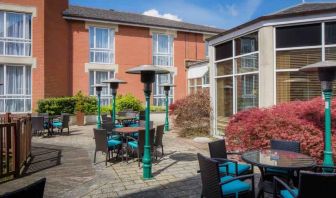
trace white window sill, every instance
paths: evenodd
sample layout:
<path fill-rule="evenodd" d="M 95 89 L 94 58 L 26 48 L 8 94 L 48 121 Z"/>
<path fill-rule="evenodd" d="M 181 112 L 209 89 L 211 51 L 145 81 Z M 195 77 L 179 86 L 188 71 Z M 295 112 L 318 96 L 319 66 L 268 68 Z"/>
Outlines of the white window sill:
<path fill-rule="evenodd" d="M 114 63 L 109 64 L 103 63 L 85 63 L 85 72 L 89 72 L 89 70 L 93 70 L 110 71 L 114 71 L 116 74 L 118 71 L 118 64 L 112 64 Z"/>
<path fill-rule="evenodd" d="M 36 58 L 24 56 L 0 56 L 0 64 L 7 64 L 24 65 L 29 65 L 33 67 L 31 68 L 36 68 Z"/>

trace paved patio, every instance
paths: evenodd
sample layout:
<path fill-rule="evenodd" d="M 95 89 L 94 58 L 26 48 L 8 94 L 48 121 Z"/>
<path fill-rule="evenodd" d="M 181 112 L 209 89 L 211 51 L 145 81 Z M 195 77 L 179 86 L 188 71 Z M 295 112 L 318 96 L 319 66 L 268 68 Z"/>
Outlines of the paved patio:
<path fill-rule="evenodd" d="M 206 143 L 196 143 L 191 140 L 178 137 L 176 133 L 172 132 L 164 136 L 164 149 L 165 154 L 163 158 L 153 162 L 153 169 L 154 179 L 146 181 L 141 180 L 142 169 L 138 167 L 138 163 L 132 160 L 127 163 L 126 162 L 114 161 L 106 167 L 104 162 L 105 156 L 97 152 L 97 164 L 93 164 L 93 156 L 94 142 L 92 128 L 95 126 L 87 126 L 83 127 L 73 126 L 71 129 L 71 134 L 62 136 L 57 135 L 53 137 L 47 138 L 33 137 L 33 156 L 32 163 L 25 171 L 26 176 L 0 185 L 0 194 L 22 187 L 40 178 L 47 177 L 47 183 L 45 191 L 45 197 L 200 197 L 201 185 L 200 176 L 197 172 L 198 168 L 196 153 L 208 154 Z"/>

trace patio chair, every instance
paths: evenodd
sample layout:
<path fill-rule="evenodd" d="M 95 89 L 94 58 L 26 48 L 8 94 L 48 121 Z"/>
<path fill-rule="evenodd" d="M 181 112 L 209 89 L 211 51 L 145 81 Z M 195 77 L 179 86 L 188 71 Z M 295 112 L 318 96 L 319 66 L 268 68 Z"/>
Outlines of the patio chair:
<path fill-rule="evenodd" d="M 254 186 L 254 175 L 252 174 L 241 176 L 236 177 L 228 176 L 220 177 L 219 168 L 219 162 L 213 159 L 204 156 L 198 153 L 197 155 L 199 163 L 202 185 L 202 193 L 201 197 L 211 198 L 236 197 L 242 197 L 240 196 L 249 197 L 255 197 Z M 251 184 L 243 181 L 248 179 L 251 179 Z"/>
<path fill-rule="evenodd" d="M 109 122 L 109 120 L 112 121 L 111 117 L 110 120 L 107 114 L 102 114 L 101 117 L 102 122 L 104 123 L 105 122 Z"/>
<path fill-rule="evenodd" d="M 314 172 L 323 173 L 336 173 L 336 166 L 330 166 L 320 165 L 316 165 L 313 169 Z"/>
<path fill-rule="evenodd" d="M 120 140 L 121 138 L 121 136 L 120 135 L 115 133 L 113 129 L 115 128 L 115 125 L 111 122 L 106 122 L 102 123 L 102 128 L 106 130 L 109 135 L 108 134 L 109 138 L 110 139 Z"/>
<path fill-rule="evenodd" d="M 155 156 L 157 160 L 157 148 L 160 147 L 161 147 L 161 154 L 162 158 L 164 154 L 163 145 L 163 141 L 164 127 L 164 123 L 163 125 L 159 125 L 156 127 L 156 131 L 154 143 Z"/>
<path fill-rule="evenodd" d="M 221 174 L 226 175 L 228 175 L 226 174 L 238 176 L 239 175 L 249 174 L 253 173 L 253 165 L 243 164 L 237 162 L 233 160 L 228 159 L 228 155 L 240 155 L 240 153 L 227 152 L 224 138 L 223 140 L 219 140 L 208 143 L 210 153 L 210 157 L 216 160 L 220 160 L 221 162 L 219 166 L 219 170 Z"/>
<path fill-rule="evenodd" d="M 334 173 L 328 174 L 330 173 L 312 173 L 314 172 L 301 171 L 299 177 L 299 184 L 298 188 L 289 187 L 286 183 L 279 178 L 275 176 L 273 181 L 274 189 L 274 198 L 280 197 L 283 198 L 320 198 L 328 198 L 335 197 L 336 193 L 336 187 L 335 189 L 336 179 L 336 174 Z M 278 185 L 284 187 L 284 189 L 280 190 L 280 194 L 278 194 Z"/>
<path fill-rule="evenodd" d="M 32 130 L 34 134 L 39 135 L 40 135 L 39 132 L 43 133 L 45 129 L 44 117 L 42 116 L 38 116 L 34 117 L 31 117 L 32 125 Z"/>
<path fill-rule="evenodd" d="M 63 129 L 67 129 L 68 131 L 68 135 L 70 132 L 69 127 L 70 115 L 68 114 L 62 114 L 60 118 L 58 118 L 54 119 L 52 124 L 54 128 L 56 128 L 62 133 L 63 133 Z"/>
<path fill-rule="evenodd" d="M 46 178 L 43 178 L 27 186 L 20 189 L 16 190 L 12 192 L 6 193 L 2 195 L 0 195 L 0 198 L 15 198 L 30 197 L 39 198 L 43 198 L 45 185 L 46 181 Z"/>
<path fill-rule="evenodd" d="M 100 151 L 106 154 L 105 164 L 107 167 L 107 161 L 109 161 L 111 157 L 110 154 L 111 150 L 112 152 L 112 158 L 113 156 L 113 151 L 117 150 L 117 155 L 119 151 L 122 144 L 122 142 L 118 140 L 110 139 L 108 139 L 106 129 L 96 129 L 95 127 L 94 132 L 95 145 L 94 158 L 94 163 L 96 163 L 96 154 L 99 150 Z"/>
<path fill-rule="evenodd" d="M 146 122 L 144 120 L 140 120 L 139 125 L 139 127 L 145 127 Z M 150 128 L 153 128 L 154 124 L 154 122 L 152 121 L 150 121 Z"/>
<path fill-rule="evenodd" d="M 145 120 L 145 111 L 140 111 L 139 114 L 139 120 Z"/>
<path fill-rule="evenodd" d="M 139 130 L 139 135 L 138 139 L 136 139 L 130 136 L 127 137 L 127 142 L 128 146 L 131 150 L 134 155 L 135 151 L 137 153 L 138 163 L 138 167 L 140 167 L 140 160 L 144 152 L 145 134 L 145 130 Z M 153 151 L 154 143 L 155 128 L 151 128 L 150 131 L 150 135 L 149 140 L 151 147 L 151 151 Z M 130 140 L 132 141 L 129 141 Z"/>
<path fill-rule="evenodd" d="M 300 142 L 295 141 L 279 140 L 272 140 L 270 141 L 271 149 L 277 150 L 281 150 L 295 152 L 300 153 Z M 287 170 L 272 168 L 266 168 L 265 170 L 265 174 L 268 174 L 282 176 L 287 178 L 291 177 L 291 173 Z"/>

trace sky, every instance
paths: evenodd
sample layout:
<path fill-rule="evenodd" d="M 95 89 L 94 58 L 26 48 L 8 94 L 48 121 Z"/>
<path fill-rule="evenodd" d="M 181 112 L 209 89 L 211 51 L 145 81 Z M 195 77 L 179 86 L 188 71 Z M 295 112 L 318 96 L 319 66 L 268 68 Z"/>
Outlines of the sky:
<path fill-rule="evenodd" d="M 279 10 L 284 9 L 303 2 L 336 2 L 336 0 L 70 0 L 70 5 L 77 5 L 107 9 L 112 9 L 118 11 L 130 12 L 165 18 L 180 21 L 220 28 L 227 29 L 234 27 L 257 17 L 278 11 Z"/>

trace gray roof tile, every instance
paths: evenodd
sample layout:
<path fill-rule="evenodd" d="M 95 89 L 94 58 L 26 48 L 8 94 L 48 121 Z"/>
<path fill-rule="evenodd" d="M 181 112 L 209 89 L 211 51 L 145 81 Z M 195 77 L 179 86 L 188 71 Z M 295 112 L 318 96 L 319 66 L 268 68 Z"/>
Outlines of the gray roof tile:
<path fill-rule="evenodd" d="M 77 17 L 85 19 L 91 19 L 123 23 L 139 25 L 148 26 L 177 29 L 181 30 L 190 31 L 194 31 L 208 33 L 219 33 L 225 30 L 206 26 L 182 22 L 156 17 L 148 16 L 140 14 L 123 12 L 93 8 L 84 7 L 78 6 L 69 6 L 69 8 L 63 12 L 63 15 L 67 17 Z"/>

